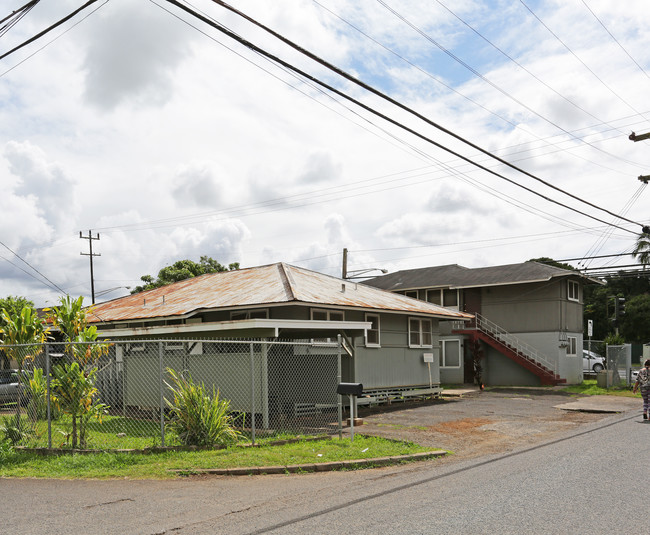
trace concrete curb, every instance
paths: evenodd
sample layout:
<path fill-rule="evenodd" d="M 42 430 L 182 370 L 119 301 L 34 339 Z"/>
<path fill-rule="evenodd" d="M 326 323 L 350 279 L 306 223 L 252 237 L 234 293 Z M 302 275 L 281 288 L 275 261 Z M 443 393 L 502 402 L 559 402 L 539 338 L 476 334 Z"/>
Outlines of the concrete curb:
<path fill-rule="evenodd" d="M 169 470 L 179 475 L 189 476 L 195 475 L 248 476 L 252 475 L 285 474 L 304 472 L 322 472 L 346 469 L 367 468 L 397 464 L 402 462 L 426 460 L 443 456 L 448 453 L 444 450 L 431 450 L 433 451 L 397 456 L 365 459 L 296 465 L 253 467 L 223 468 L 217 469 L 197 469 Z"/>

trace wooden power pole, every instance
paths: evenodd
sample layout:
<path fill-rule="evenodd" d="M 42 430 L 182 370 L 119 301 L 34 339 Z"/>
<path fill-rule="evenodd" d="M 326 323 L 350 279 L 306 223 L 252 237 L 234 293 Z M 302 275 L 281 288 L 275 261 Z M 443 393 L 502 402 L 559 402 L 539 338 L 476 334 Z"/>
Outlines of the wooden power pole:
<path fill-rule="evenodd" d="M 79 232 L 80 239 L 87 239 L 89 243 L 89 253 L 85 253 L 81 252 L 80 255 L 89 256 L 90 264 L 91 293 L 92 304 L 95 304 L 94 274 L 93 269 L 93 257 L 97 256 L 101 256 L 101 253 L 93 253 L 93 249 L 92 244 L 93 240 L 99 240 L 100 236 L 98 232 L 96 237 L 92 237 L 92 232 L 90 229 L 88 232 L 88 236 L 83 236 L 82 231 Z"/>

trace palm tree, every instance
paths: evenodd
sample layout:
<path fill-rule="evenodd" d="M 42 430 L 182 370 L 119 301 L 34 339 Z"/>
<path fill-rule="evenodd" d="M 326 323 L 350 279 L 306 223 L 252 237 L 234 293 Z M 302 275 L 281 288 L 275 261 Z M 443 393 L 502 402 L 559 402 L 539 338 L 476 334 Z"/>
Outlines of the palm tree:
<path fill-rule="evenodd" d="M 635 247 L 632 253 L 632 256 L 637 259 L 641 264 L 645 265 L 650 264 L 650 228 L 644 227 L 642 232 L 637 239 Z"/>
<path fill-rule="evenodd" d="M 34 309 L 30 306 L 24 306 L 18 315 L 10 315 L 6 309 L 2 309 L 2 317 L 4 324 L 0 330 L 4 337 L 0 344 L 5 347 L 5 351 L 9 357 L 17 362 L 18 368 L 18 380 L 19 386 L 17 398 L 16 421 L 16 427 L 20 428 L 20 416 L 24 360 L 33 358 L 33 353 L 38 352 L 45 341 L 48 331 L 45 321 L 39 317 Z"/>

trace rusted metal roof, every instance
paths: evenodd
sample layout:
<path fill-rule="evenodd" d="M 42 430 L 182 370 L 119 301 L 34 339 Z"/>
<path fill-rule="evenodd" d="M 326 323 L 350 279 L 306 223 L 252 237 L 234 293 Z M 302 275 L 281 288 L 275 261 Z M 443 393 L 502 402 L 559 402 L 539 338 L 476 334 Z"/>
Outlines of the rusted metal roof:
<path fill-rule="evenodd" d="M 431 315 L 446 319 L 468 319 L 472 316 L 418 300 L 283 263 L 269 265 L 200 276 L 158 288 L 95 305 L 90 311 L 89 318 L 91 322 L 115 322 L 186 316 L 198 311 L 249 307 L 262 305 L 307 304 Z"/>

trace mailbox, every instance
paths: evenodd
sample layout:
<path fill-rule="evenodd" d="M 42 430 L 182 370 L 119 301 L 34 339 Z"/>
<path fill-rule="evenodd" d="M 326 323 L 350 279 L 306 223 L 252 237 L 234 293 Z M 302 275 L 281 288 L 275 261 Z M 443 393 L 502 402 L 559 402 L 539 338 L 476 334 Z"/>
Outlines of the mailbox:
<path fill-rule="evenodd" d="M 337 387 L 337 394 L 344 395 L 361 396 L 363 391 L 363 387 L 362 383 L 339 383 Z"/>

